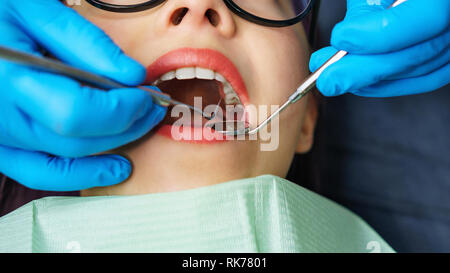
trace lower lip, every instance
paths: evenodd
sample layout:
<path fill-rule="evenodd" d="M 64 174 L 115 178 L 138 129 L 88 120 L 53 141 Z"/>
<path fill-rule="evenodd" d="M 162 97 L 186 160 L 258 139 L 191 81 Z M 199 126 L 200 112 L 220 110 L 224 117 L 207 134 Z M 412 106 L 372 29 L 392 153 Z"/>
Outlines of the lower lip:
<path fill-rule="evenodd" d="M 169 125 L 161 125 L 156 131 L 157 134 L 171 139 L 180 142 L 202 144 L 207 144 L 222 143 L 229 140 L 226 136 L 222 134 L 209 129 L 204 127 L 186 127 L 180 128 L 179 126 Z"/>

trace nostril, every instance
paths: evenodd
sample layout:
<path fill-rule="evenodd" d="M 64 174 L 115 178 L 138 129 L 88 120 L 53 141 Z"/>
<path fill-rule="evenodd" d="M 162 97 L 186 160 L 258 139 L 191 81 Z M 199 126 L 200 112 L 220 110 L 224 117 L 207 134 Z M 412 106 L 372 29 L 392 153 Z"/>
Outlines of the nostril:
<path fill-rule="evenodd" d="M 211 9 L 208 9 L 205 14 L 211 24 L 216 27 L 220 22 L 220 18 L 219 14 L 215 11 Z"/>
<path fill-rule="evenodd" d="M 171 20 L 172 24 L 177 25 L 179 25 L 182 21 L 184 17 L 187 13 L 188 12 L 188 8 L 178 8 L 173 14 L 171 18 Z"/>

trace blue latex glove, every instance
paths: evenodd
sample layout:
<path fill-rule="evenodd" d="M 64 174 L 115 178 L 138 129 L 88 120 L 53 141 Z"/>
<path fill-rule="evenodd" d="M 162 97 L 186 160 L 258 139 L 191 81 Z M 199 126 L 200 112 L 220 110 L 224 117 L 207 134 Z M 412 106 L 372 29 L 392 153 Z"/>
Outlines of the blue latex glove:
<path fill-rule="evenodd" d="M 131 171 L 131 164 L 125 158 L 115 155 L 88 156 L 115 148 L 140 138 L 161 121 L 167 110 L 153 103 L 149 93 L 135 88 L 119 89 L 106 92 L 83 86 L 71 79 L 58 75 L 46 73 L 9 63 L 5 61 L 0 61 L 0 172 L 30 188 L 43 190 L 60 191 L 80 190 L 96 186 L 105 186 L 118 183 L 126 179 Z M 106 34 L 57 0 L 34 0 L 30 1 L 2 0 L 0 7 L 0 45 L 40 55 L 41 46 L 62 61 L 74 66 L 111 78 L 128 85 L 137 85 L 143 82 L 146 73 L 144 67 L 122 53 Z"/>
<path fill-rule="evenodd" d="M 450 33 L 449 29 L 450 19 L 450 0 L 442 0 L 425 1 L 419 0 L 410 0 L 390 9 L 385 9 L 395 1 L 391 0 L 347 0 L 347 13 L 344 21 L 336 25 L 332 33 L 331 43 L 332 47 L 327 47 L 316 52 L 312 55 L 310 63 L 310 70 L 314 71 L 318 68 L 339 49 L 349 51 L 348 55 L 326 69 L 317 81 L 317 87 L 325 96 L 335 96 L 350 92 L 360 96 L 375 97 L 388 97 L 415 94 L 435 90 L 449 83 L 450 79 Z"/>

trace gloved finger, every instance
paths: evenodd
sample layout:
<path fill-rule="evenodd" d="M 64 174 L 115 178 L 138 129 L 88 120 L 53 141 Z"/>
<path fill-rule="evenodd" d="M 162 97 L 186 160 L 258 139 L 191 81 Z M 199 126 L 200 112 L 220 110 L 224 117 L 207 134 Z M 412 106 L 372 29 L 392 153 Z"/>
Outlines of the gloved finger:
<path fill-rule="evenodd" d="M 121 89 L 106 91 L 100 90 L 86 86 L 81 86 L 78 82 L 61 76 L 24 68 L 16 70 L 15 76 L 2 81 L 9 83 L 8 89 L 16 91 L 9 93 L 15 104 L 32 118 L 56 133 L 65 136 L 76 137 L 109 136 L 125 132 L 138 120 L 150 112 L 153 106 L 152 98 L 149 92 L 137 88 Z"/>
<path fill-rule="evenodd" d="M 54 157 L 44 153 L 26 151 L 18 149 L 10 148 L 0 145 L 0 171 L 7 176 L 29 188 L 38 190 L 55 191 L 76 191 L 94 187 L 114 185 L 127 179 L 131 172 L 132 168 L 130 163 L 125 158 L 115 155 L 102 155 L 75 159 Z"/>
<path fill-rule="evenodd" d="M 340 23 L 333 29 L 331 41 L 331 45 L 336 48 L 347 51 L 354 54 L 375 54 L 395 51 L 406 48 L 425 41 L 434 37 L 449 29 L 450 0 L 435 0 L 432 4 L 419 0 L 409 0 L 394 8 L 370 12 L 366 12 L 359 16 L 350 16 Z M 357 8 L 367 8 L 367 4 Z M 358 13 L 356 10 L 351 12 Z"/>
<path fill-rule="evenodd" d="M 0 36 L 0 45 L 29 53 L 38 56 L 42 56 L 42 52 L 39 51 L 39 46 L 25 33 L 24 33 L 22 29 L 18 28 L 16 24 L 12 24 L 11 22 L 5 21 L 2 17 L 4 12 L 0 12 L 0 19 L 4 20 L 0 20 L 0 33 L 3 33 Z"/>
<path fill-rule="evenodd" d="M 29 150 L 45 152 L 53 155 L 67 157 L 80 157 L 95 154 L 114 149 L 134 141 L 142 137 L 157 125 L 164 117 L 166 113 L 166 108 L 155 104 L 142 118 L 138 120 L 125 132 L 113 136 L 80 138 L 66 137 L 57 134 L 36 122 L 31 121 L 28 115 L 21 111 L 10 111 L 9 116 L 12 117 L 5 120 L 0 120 L 0 128 L 4 128 L 7 130 L 0 130 L 0 143 L 13 147 Z M 5 110 L 1 109 L 0 113 Z"/>
<path fill-rule="evenodd" d="M 384 81 L 374 85 L 352 92 L 353 94 L 366 97 L 386 97 L 410 95 L 428 92 L 438 89 L 448 84 L 450 72 L 450 64 L 446 64 L 441 68 L 427 75 L 422 76 L 414 78 L 410 78 L 401 80 L 388 81 Z"/>
<path fill-rule="evenodd" d="M 428 74 L 439 69 L 450 61 L 450 46 L 439 55 L 433 59 L 429 61 L 407 71 L 392 75 L 386 78 L 385 80 L 396 80 L 400 79 L 413 78 Z"/>
<path fill-rule="evenodd" d="M 318 89 L 329 95 L 338 95 L 372 85 L 391 76 L 406 72 L 420 66 L 425 70 L 427 63 L 437 57 L 444 51 L 448 49 L 450 42 L 450 32 L 447 33 L 424 43 L 399 51 L 385 54 L 363 55 L 349 54 L 326 69 L 318 79 L 317 83 Z M 433 72 L 432 67 L 429 67 L 427 72 Z"/>
<path fill-rule="evenodd" d="M 18 28 L 24 32 L 50 52 L 56 57 L 64 62 L 85 70 L 108 77 L 130 86 L 141 84 L 144 81 L 146 74 L 145 68 L 137 62 L 125 55 L 117 45 L 99 28 L 81 16 L 74 10 L 64 5 L 59 1 L 51 0 L 35 0 L 31 1 L 8 1 L 6 9 L 8 8 L 11 19 Z M 15 44 L 21 44 L 22 40 L 18 40 Z"/>
<path fill-rule="evenodd" d="M 347 11 L 344 20 L 347 20 L 356 17 L 363 16 L 366 14 L 387 9 L 389 7 L 393 4 L 395 0 L 368 0 L 364 1 L 358 0 L 347 0 L 347 6 L 346 4 Z"/>
<path fill-rule="evenodd" d="M 309 64 L 309 68 L 311 72 L 315 72 L 318 69 L 329 59 L 335 54 L 339 51 L 338 50 L 332 47 L 325 47 L 313 53 L 311 56 Z"/>

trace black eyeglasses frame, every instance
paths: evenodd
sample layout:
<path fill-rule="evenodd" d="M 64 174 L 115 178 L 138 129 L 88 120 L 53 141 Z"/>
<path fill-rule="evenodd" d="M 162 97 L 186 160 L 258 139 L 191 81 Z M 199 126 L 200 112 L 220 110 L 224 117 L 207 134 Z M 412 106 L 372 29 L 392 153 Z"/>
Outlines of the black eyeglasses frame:
<path fill-rule="evenodd" d="M 310 0 L 310 2 L 303 12 L 295 17 L 287 20 L 273 20 L 260 17 L 252 14 L 246 11 L 237 5 L 234 1 L 230 0 L 223 0 L 227 7 L 234 13 L 238 16 L 250 22 L 264 26 L 271 27 L 285 27 L 290 26 L 296 24 L 306 17 L 314 6 L 315 0 Z M 138 12 L 153 8 L 161 4 L 167 0 L 150 0 L 146 2 L 138 4 L 132 5 L 122 5 L 112 4 L 106 3 L 100 0 L 85 0 L 90 4 L 100 9 L 112 12 L 123 13 L 129 13 Z"/>

